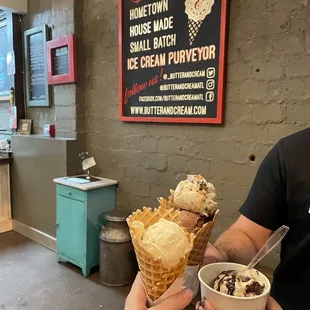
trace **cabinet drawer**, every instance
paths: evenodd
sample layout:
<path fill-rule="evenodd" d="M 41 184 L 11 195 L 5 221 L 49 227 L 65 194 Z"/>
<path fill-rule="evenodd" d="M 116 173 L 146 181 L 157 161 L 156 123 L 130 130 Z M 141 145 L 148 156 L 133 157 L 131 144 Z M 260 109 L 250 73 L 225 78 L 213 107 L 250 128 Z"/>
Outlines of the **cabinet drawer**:
<path fill-rule="evenodd" d="M 85 192 L 81 190 L 76 189 L 71 187 L 61 185 L 57 185 L 57 194 L 65 197 L 77 200 L 84 202 L 85 200 Z"/>

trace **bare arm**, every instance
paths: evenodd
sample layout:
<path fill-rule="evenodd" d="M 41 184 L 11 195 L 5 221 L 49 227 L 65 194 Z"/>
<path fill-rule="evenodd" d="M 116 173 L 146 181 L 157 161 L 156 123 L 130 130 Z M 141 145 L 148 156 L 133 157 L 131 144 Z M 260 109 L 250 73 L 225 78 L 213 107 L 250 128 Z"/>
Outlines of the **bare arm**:
<path fill-rule="evenodd" d="M 217 240 L 214 245 L 209 244 L 205 254 L 205 264 L 222 261 L 231 261 L 244 264 L 248 264 L 253 257 L 267 240 L 270 235 L 271 231 L 257 224 L 245 217 L 241 215 L 235 223 L 225 232 Z"/>

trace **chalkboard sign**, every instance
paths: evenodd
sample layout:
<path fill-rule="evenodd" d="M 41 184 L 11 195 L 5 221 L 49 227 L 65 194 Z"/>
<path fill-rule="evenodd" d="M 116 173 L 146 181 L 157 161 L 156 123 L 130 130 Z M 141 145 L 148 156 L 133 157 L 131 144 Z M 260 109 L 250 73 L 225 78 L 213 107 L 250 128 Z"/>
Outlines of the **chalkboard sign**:
<path fill-rule="evenodd" d="M 224 98 L 226 46 L 227 38 L 227 0 L 125 0 L 120 0 L 120 120 L 127 121 L 203 123 L 222 123 Z"/>
<path fill-rule="evenodd" d="M 45 62 L 44 41 L 43 32 L 39 32 L 33 34 L 29 36 L 29 48 L 30 70 L 30 84 L 31 88 L 30 95 L 30 100 L 34 101 L 37 100 L 46 100 L 47 95 L 45 89 L 46 82 L 45 69 Z"/>
<path fill-rule="evenodd" d="M 14 86 L 14 76 L 10 76 L 8 70 L 7 61 L 10 49 L 9 46 L 8 30 L 8 26 L 6 20 L 4 23 L 3 20 L 0 24 L 0 100 L 9 100 L 10 90 L 10 88 Z"/>
<path fill-rule="evenodd" d="M 48 29 L 46 25 L 44 26 L 28 30 L 25 33 L 25 54 L 26 76 L 26 94 L 27 98 L 28 106 L 49 106 L 49 95 L 50 97 L 49 87 L 47 81 L 47 73 L 46 50 L 46 42 L 48 38 Z"/>
<path fill-rule="evenodd" d="M 68 74 L 69 72 L 69 63 L 68 52 L 68 48 L 66 45 L 65 47 L 57 48 L 53 50 L 54 64 L 54 75 L 61 75 Z"/>

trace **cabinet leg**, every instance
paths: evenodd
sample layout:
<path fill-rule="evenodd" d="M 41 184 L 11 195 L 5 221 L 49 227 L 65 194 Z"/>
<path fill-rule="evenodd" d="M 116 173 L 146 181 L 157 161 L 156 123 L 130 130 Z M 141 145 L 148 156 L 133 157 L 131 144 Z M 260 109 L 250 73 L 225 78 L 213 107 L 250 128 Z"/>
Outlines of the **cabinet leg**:
<path fill-rule="evenodd" d="M 89 276 L 90 272 L 90 268 L 84 267 L 82 268 L 82 272 L 85 278 L 87 278 Z"/>
<path fill-rule="evenodd" d="M 57 255 L 57 262 L 60 263 L 61 263 L 61 257 Z"/>

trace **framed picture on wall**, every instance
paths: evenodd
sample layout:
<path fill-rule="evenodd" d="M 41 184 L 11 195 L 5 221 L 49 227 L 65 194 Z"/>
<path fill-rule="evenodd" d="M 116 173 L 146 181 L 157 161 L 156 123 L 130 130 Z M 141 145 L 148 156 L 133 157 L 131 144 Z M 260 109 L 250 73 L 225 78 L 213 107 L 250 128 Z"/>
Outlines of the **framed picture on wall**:
<path fill-rule="evenodd" d="M 136 122 L 195 123 L 220 124 L 224 121 L 224 113 L 227 37 L 228 0 L 195 1 L 191 0 L 160 0 L 147 5 L 144 1 L 124 0 L 119 0 L 119 117 L 121 121 Z"/>
<path fill-rule="evenodd" d="M 21 119 L 19 122 L 18 133 L 21 134 L 30 135 L 32 130 L 32 120 L 28 119 Z"/>
<path fill-rule="evenodd" d="M 49 37 L 47 24 L 42 26 L 25 31 L 24 35 L 25 49 L 24 53 L 25 61 L 25 84 L 27 105 L 30 107 L 48 107 L 50 104 L 50 88 L 48 84 L 47 77 L 47 72 L 46 43 Z"/>
<path fill-rule="evenodd" d="M 73 33 L 71 35 L 55 40 L 47 42 L 48 64 L 48 84 L 54 84 L 75 83 L 77 80 L 77 74 L 76 51 L 76 37 Z"/>

